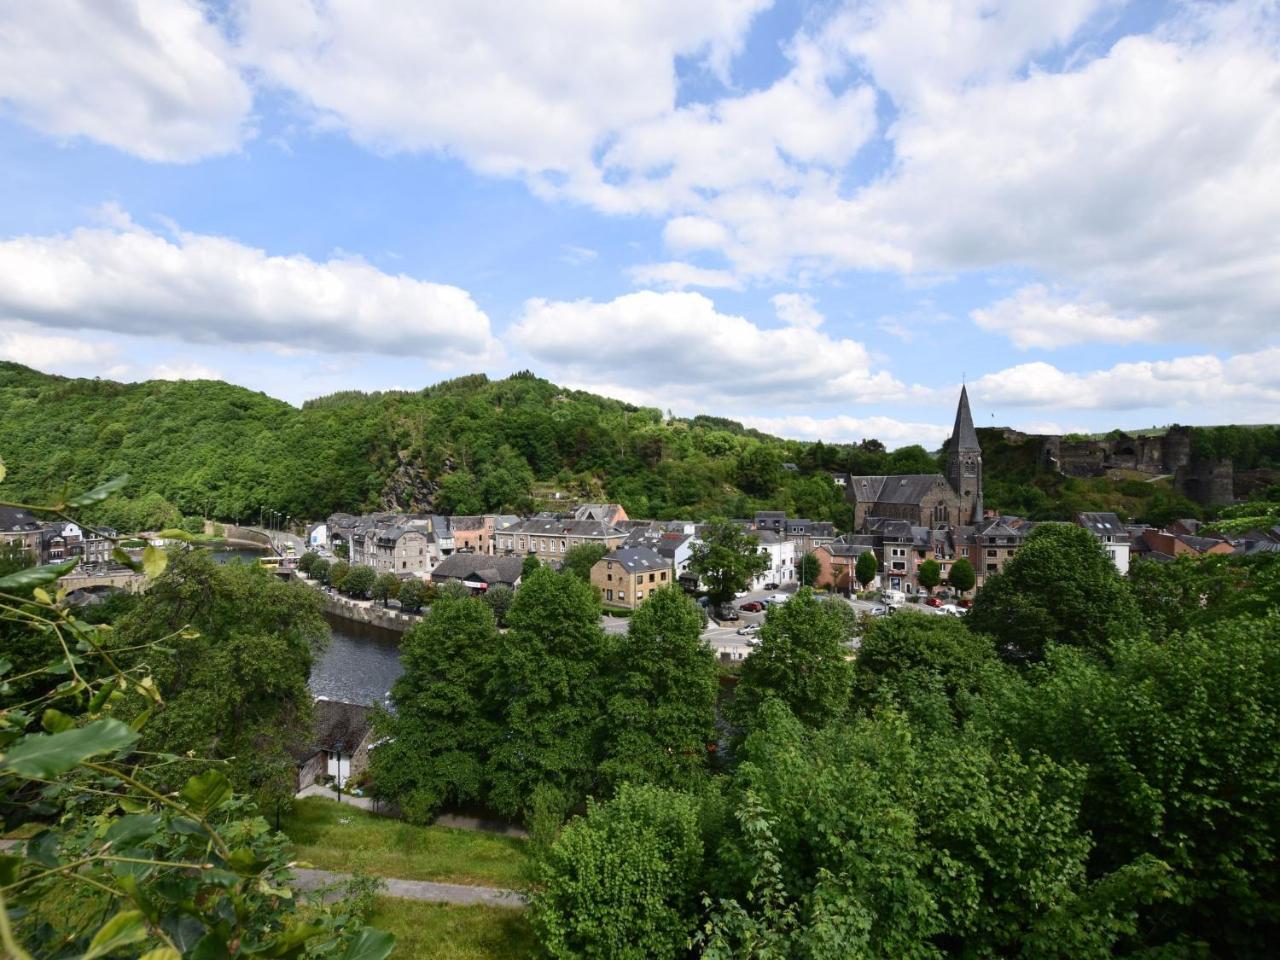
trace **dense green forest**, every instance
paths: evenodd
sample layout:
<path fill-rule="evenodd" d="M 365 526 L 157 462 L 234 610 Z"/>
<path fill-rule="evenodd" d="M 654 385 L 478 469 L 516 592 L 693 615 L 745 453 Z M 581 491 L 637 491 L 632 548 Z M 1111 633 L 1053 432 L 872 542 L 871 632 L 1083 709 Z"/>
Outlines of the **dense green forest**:
<path fill-rule="evenodd" d="M 480 374 L 445 382 L 418 392 L 342 393 L 307 402 L 301 409 L 243 388 L 212 381 L 122 383 L 54 377 L 12 363 L 0 363 L 0 455 L 9 466 L 14 495 L 38 498 L 128 472 L 131 496 L 104 506 L 99 520 L 127 528 L 165 526 L 181 514 L 256 521 L 263 508 L 298 518 L 379 507 L 430 508 L 449 513 L 534 509 L 540 494 L 555 488 L 577 496 L 621 502 L 635 516 L 698 518 L 713 514 L 748 515 L 756 509 L 774 508 L 817 519 L 845 521 L 848 513 L 826 471 L 879 472 L 933 472 L 937 457 L 917 446 L 889 452 L 876 441 L 840 446 L 777 439 L 717 417 L 680 418 L 583 392 L 567 390 L 525 373 L 495 382 Z"/>
<path fill-rule="evenodd" d="M 35 500 L 126 473 L 133 479 L 125 497 L 105 504 L 87 518 L 128 530 L 173 526 L 183 514 L 255 522 L 267 511 L 295 518 L 318 518 L 337 510 L 432 509 L 444 513 L 537 510 L 554 489 L 577 498 L 620 502 L 635 517 L 702 519 L 711 515 L 748 516 L 761 508 L 848 525 L 852 517 L 828 471 L 865 474 L 934 472 L 942 468 L 938 454 L 914 445 L 890 452 L 874 438 L 855 445 L 777 439 L 720 417 L 677 418 L 657 410 L 561 387 L 524 372 L 496 382 L 480 374 L 447 381 L 417 392 L 340 393 L 310 401 L 299 409 L 258 392 L 216 381 L 153 381 L 130 384 L 52 376 L 0 361 L 0 456 L 8 465 L 14 495 Z M 1114 510 L 1125 517 L 1159 524 L 1203 511 L 1162 484 L 1140 480 L 1074 479 L 1039 469 L 1028 445 L 1010 446 L 997 429 L 981 429 L 987 507 L 1037 519 L 1069 519 L 1078 510 Z M 1280 463 L 1280 428 L 1215 427 L 1194 431 L 1195 450 L 1206 456 L 1231 456 L 1240 468 Z"/>

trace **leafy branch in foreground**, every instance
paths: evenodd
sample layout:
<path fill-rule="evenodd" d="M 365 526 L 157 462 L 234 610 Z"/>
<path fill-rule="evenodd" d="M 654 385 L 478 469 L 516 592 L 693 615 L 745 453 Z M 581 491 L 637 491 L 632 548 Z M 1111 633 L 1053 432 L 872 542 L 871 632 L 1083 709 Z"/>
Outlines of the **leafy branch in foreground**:
<path fill-rule="evenodd" d="M 54 585 L 75 566 L 75 560 L 22 570 L 0 578 L 0 624 L 5 642 L 0 662 L 0 827 L 7 836 L 20 828 L 26 839 L 0 852 L 0 954 L 20 960 L 62 957 L 142 956 L 145 960 L 176 960 L 183 957 L 330 957 L 339 960 L 382 960 L 390 954 L 395 938 L 365 926 L 359 913 L 342 901 L 329 905 L 295 895 L 286 843 L 245 799 L 238 797 L 215 762 L 174 788 L 166 782 L 167 769 L 181 758 L 138 749 L 141 733 L 163 697 L 147 667 L 148 658 L 120 644 L 111 625 L 85 623 L 66 602 L 66 590 Z M 113 482 L 45 507 L 24 507 L 65 517 L 66 510 L 102 500 L 124 484 Z M 152 547 L 139 566 L 150 576 L 158 576 L 167 563 L 164 552 Z M 169 636 L 146 644 L 144 653 L 162 654 Z M 14 651 L 45 653 L 15 666 Z"/>

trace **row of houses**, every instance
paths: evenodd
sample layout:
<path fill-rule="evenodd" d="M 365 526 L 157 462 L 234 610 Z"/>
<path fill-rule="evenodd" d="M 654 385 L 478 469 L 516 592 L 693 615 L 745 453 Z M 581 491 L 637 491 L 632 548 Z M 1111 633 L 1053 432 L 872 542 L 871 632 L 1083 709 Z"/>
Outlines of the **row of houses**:
<path fill-rule="evenodd" d="M 32 563 L 59 563 L 76 557 L 85 564 L 104 564 L 110 561 L 116 531 L 109 529 L 96 529 L 66 520 L 44 521 L 22 509 L 0 505 L 0 545 L 8 551 L 16 551 L 25 555 Z"/>

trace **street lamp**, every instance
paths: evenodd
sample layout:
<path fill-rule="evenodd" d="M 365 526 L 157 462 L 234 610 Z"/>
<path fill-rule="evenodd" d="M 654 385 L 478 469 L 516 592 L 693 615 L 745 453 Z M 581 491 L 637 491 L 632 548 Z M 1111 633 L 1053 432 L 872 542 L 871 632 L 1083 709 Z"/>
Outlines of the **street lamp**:
<path fill-rule="evenodd" d="M 342 771 L 342 755 L 345 745 L 344 741 L 340 740 L 335 744 L 335 750 L 337 754 L 337 772 L 336 776 L 337 792 L 337 802 L 341 804 L 342 786 L 343 782 Z"/>

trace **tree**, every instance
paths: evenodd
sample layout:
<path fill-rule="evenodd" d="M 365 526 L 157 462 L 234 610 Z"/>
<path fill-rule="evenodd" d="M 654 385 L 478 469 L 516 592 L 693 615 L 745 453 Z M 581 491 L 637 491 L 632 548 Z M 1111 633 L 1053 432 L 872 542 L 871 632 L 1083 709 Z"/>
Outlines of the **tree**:
<path fill-rule="evenodd" d="M 334 555 L 342 560 L 348 560 L 350 555 L 348 545 L 344 542 L 339 542 L 334 545 L 333 551 Z"/>
<path fill-rule="evenodd" d="M 538 569 L 542 566 L 541 562 L 536 554 L 530 553 L 525 556 L 522 565 L 522 581 L 527 578 L 530 574 Z"/>
<path fill-rule="evenodd" d="M 394 711 L 377 715 L 377 731 L 386 738 L 371 755 L 375 793 L 396 802 L 413 822 L 427 823 L 444 804 L 472 803 L 484 799 L 485 768 L 498 728 L 488 691 L 494 676 L 498 634 L 493 615 L 479 599 L 469 598 L 441 598 L 401 639 L 401 658 L 405 670 L 392 687 L 391 695 Z"/>
<path fill-rule="evenodd" d="M 959 557 L 952 564 L 949 572 L 948 581 L 951 587 L 962 595 L 973 589 L 976 584 L 976 576 L 971 562 L 965 557 Z"/>
<path fill-rule="evenodd" d="M 929 595 L 932 595 L 933 589 L 937 587 L 941 581 L 941 566 L 937 560 L 930 558 L 921 563 L 917 570 L 917 579 L 921 587 L 925 588 Z"/>
<path fill-rule="evenodd" d="M 588 583 L 592 567 L 608 552 L 603 544 L 582 544 L 570 548 L 564 555 L 561 565 L 561 571 L 569 573 Z"/>
<path fill-rule="evenodd" d="M 801 588 L 789 601 L 770 608 L 759 634 L 760 645 L 744 662 L 733 705 L 735 720 L 750 729 L 763 703 L 770 698 L 778 699 L 804 724 L 821 726 L 843 715 L 848 706 L 852 669 L 847 659 L 848 625 L 836 605 L 844 601 L 824 602 L 809 588 Z"/>
<path fill-rule="evenodd" d="M 352 568 L 351 564 L 345 560 L 336 560 L 329 566 L 328 579 L 328 584 L 336 590 L 343 591 L 346 579 Z"/>
<path fill-rule="evenodd" d="M 309 741 L 312 697 L 306 686 L 315 653 L 326 645 L 330 631 L 321 614 L 321 597 L 298 584 L 284 583 L 255 565 L 217 563 L 203 550 L 183 550 L 173 555 L 163 576 L 156 579 L 138 604 L 115 627 L 121 645 L 127 647 L 163 642 L 173 651 L 152 663 L 153 675 L 164 702 L 156 706 L 142 743 L 146 748 L 181 755 L 192 751 L 199 756 L 225 760 L 224 770 L 238 790 L 274 795 L 279 790 L 292 797 L 293 761 L 289 751 Z M 181 762 L 175 764 L 175 775 L 201 771 Z"/>
<path fill-rule="evenodd" d="M 502 584 L 496 584 L 490 586 L 480 597 L 493 613 L 495 619 L 500 627 L 506 627 L 506 619 L 515 595 L 512 589 Z"/>
<path fill-rule="evenodd" d="M 309 577 L 316 562 L 322 558 L 315 551 L 306 551 L 299 559 L 297 563 L 297 567 L 301 572 Z"/>
<path fill-rule="evenodd" d="M 708 746 L 716 740 L 715 719 L 719 683 L 714 654 L 702 640 L 702 615 L 696 604 L 676 586 L 666 586 L 654 591 L 636 611 L 616 651 L 612 677 L 612 692 L 606 707 L 604 759 L 599 773 L 606 784 L 649 782 L 667 786 L 688 786 L 706 769 Z"/>
<path fill-rule="evenodd" d="M 779 484 L 782 471 L 782 458 L 774 447 L 755 441 L 750 440 L 736 461 L 735 476 L 738 486 L 748 493 L 761 497 L 768 496 Z"/>
<path fill-rule="evenodd" d="M 353 565 L 342 580 L 341 590 L 351 597 L 359 599 L 367 598 L 377 579 L 377 575 L 373 568 L 365 565 Z"/>
<path fill-rule="evenodd" d="M 693 544 L 688 568 L 705 587 L 709 599 L 718 607 L 731 602 L 735 594 L 745 589 L 751 581 L 768 567 L 768 557 L 759 552 L 757 538 L 730 521 L 719 519 L 708 524 L 699 541 Z"/>
<path fill-rule="evenodd" d="M 878 564 L 873 550 L 867 550 L 858 556 L 855 567 L 855 576 L 864 591 L 873 580 L 875 580 L 878 572 Z"/>
<path fill-rule="evenodd" d="M 651 786 L 624 784 L 616 798 L 604 804 L 589 801 L 585 816 L 572 819 L 536 866 L 538 885 L 532 904 L 532 920 L 543 948 L 556 960 L 609 956 L 620 960 L 685 957 L 699 917 L 699 895 L 704 883 L 704 847 L 700 824 L 700 805 L 694 797 Z"/>
<path fill-rule="evenodd" d="M 426 599 L 426 588 L 422 581 L 416 578 L 412 578 L 400 584 L 399 599 L 401 609 L 410 613 L 417 613 L 422 607 Z"/>
<path fill-rule="evenodd" d="M 797 572 L 799 580 L 801 586 L 815 586 L 821 573 L 821 564 L 816 555 L 811 552 L 803 555 L 797 565 Z"/>
<path fill-rule="evenodd" d="M 318 557 L 310 566 L 308 573 L 309 577 L 322 584 L 330 582 L 331 570 L 330 562 L 326 559 Z"/>
<path fill-rule="evenodd" d="M 563 810 L 582 800 L 592 787 L 598 762 L 611 642 L 600 626 L 600 601 L 595 591 L 581 580 L 540 567 L 524 580 L 507 616 L 509 628 L 497 643 L 498 663 L 489 696 L 501 709 L 501 728 L 488 767 L 491 806 L 506 816 L 528 811 L 536 788 L 543 787 L 557 792 L 564 799 Z"/>
<path fill-rule="evenodd" d="M 375 600 L 382 600 L 385 609 L 389 604 L 389 600 L 398 598 L 401 590 L 401 582 L 395 574 L 390 572 L 385 572 L 377 576 L 372 586 L 372 595 Z"/>
<path fill-rule="evenodd" d="M 1006 658 L 1022 662 L 1042 659 L 1049 645 L 1074 644 L 1095 652 L 1102 652 L 1113 638 L 1138 635 L 1142 630 L 1141 618 L 1128 586 L 1094 536 L 1086 530 L 1073 524 L 1046 523 L 1035 528 L 1002 573 L 989 576 L 967 619 L 972 628 L 993 636 Z"/>

